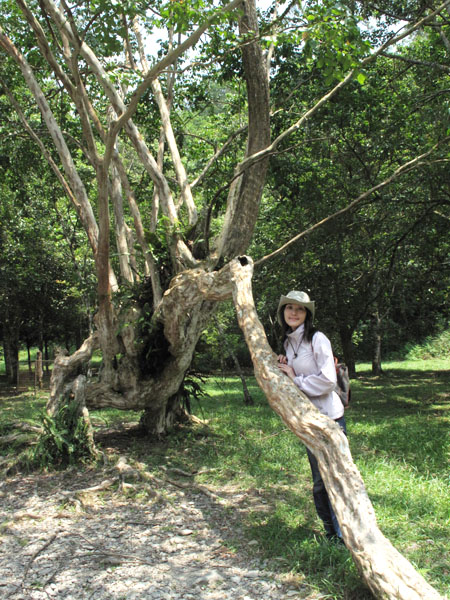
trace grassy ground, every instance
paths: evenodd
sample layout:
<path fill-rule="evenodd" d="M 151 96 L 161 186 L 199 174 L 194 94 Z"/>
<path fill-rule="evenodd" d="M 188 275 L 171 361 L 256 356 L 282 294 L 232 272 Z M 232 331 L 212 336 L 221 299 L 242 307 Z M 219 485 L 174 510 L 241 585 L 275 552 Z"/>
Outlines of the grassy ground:
<path fill-rule="evenodd" d="M 372 377 L 368 365 L 359 365 L 358 379 L 353 382 L 353 405 L 346 412 L 352 454 L 365 482 L 382 530 L 398 549 L 443 593 L 450 593 L 450 485 L 449 476 L 450 450 L 450 360 L 408 363 L 393 363 L 386 365 L 386 373 L 379 377 Z M 211 399 L 204 405 L 203 411 L 213 430 L 219 432 L 219 441 L 205 447 L 202 453 L 203 460 L 216 467 L 217 484 L 258 489 L 270 504 L 270 512 L 258 511 L 246 516 L 249 535 L 260 542 L 259 546 L 268 557 L 282 557 L 292 571 L 301 573 L 332 598 L 365 598 L 357 573 L 345 549 L 332 549 L 322 540 L 321 527 L 313 509 L 309 467 L 303 447 L 271 410 L 257 388 L 250 387 L 257 406 L 243 407 L 239 380 L 217 380 L 210 384 Z"/>
<path fill-rule="evenodd" d="M 255 539 L 254 551 L 319 592 L 322 598 L 345 600 L 365 600 L 372 597 L 363 584 L 346 549 L 330 545 L 325 541 L 312 502 L 309 466 L 303 446 L 270 408 L 253 379 L 249 378 L 249 388 L 255 402 L 254 406 L 244 406 L 241 384 L 238 378 L 208 378 L 206 388 L 209 396 L 193 406 L 194 413 L 209 424 L 181 429 L 165 440 L 153 443 L 136 436 L 126 442 L 127 453 L 147 464 L 150 470 L 159 473 L 167 466 L 203 473 L 196 476 L 196 481 L 224 491 L 242 494 L 259 502 L 249 503 L 241 516 L 246 539 L 230 539 L 229 544 L 236 547 Z M 351 450 L 356 464 L 362 475 L 376 512 L 380 528 L 391 541 L 442 594 L 450 594 L 450 486 L 449 472 L 450 452 L 450 359 L 386 363 L 383 376 L 372 377 L 369 365 L 358 365 L 357 378 L 352 383 L 353 392 L 352 404 L 346 413 Z M 33 419 L 45 403 L 45 395 L 29 393 L 9 398 L 0 398 L 0 424 L 14 420 Z M 97 426 L 117 426 L 129 420 L 136 420 L 136 414 L 113 411 L 94 412 L 91 417 Z"/>

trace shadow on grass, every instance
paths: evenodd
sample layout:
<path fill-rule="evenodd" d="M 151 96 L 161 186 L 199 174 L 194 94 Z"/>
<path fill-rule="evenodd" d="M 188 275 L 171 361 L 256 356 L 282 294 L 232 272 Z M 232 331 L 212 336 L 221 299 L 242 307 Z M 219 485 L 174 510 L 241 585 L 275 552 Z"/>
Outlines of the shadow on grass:
<path fill-rule="evenodd" d="M 317 596 L 309 594 L 314 590 L 318 597 L 345 600 L 374 600 L 359 576 L 348 549 L 330 544 L 323 534 L 321 525 L 316 515 L 312 497 L 309 467 L 302 444 L 295 439 L 290 432 L 280 431 L 279 419 L 275 418 L 275 435 L 263 435 L 259 445 L 257 438 L 246 438 L 260 428 L 259 418 L 267 418 L 267 406 L 243 407 L 238 420 L 237 434 L 232 432 L 220 434 L 206 428 L 186 428 L 165 439 L 151 441 L 140 435 L 136 429 L 122 430 L 116 438 L 111 433 L 101 438 L 103 446 L 133 454 L 133 458 L 146 462 L 148 469 L 168 473 L 177 468 L 193 473 L 195 482 L 204 483 L 228 503 L 226 508 L 217 503 L 216 508 L 226 526 L 221 532 L 228 546 L 245 552 L 250 541 L 255 540 L 254 552 L 262 559 L 268 561 L 276 572 L 285 573 L 299 592 L 308 592 L 309 599 Z M 245 430 L 247 418 L 251 419 L 253 430 Z M 204 470 L 210 473 L 197 477 L 194 472 Z M 291 457 L 287 458 L 287 445 L 291 450 Z M 274 451 L 266 445 L 273 441 Z"/>
<path fill-rule="evenodd" d="M 353 387 L 355 391 L 352 407 L 346 414 L 349 424 L 352 451 L 357 455 L 360 451 L 385 457 L 403 464 L 425 476 L 444 476 L 448 471 L 448 458 L 450 450 L 450 440 L 448 434 L 450 419 L 449 407 L 450 401 L 450 371 L 433 372 L 423 371 L 396 371 L 380 377 L 360 377 L 354 383 Z"/>
<path fill-rule="evenodd" d="M 395 369 L 377 377 L 361 372 L 352 384 L 354 394 L 351 408 L 346 412 L 351 450 L 357 465 L 362 465 L 371 482 L 370 495 L 380 514 L 382 528 L 397 547 L 428 572 L 435 585 L 447 587 L 448 568 L 435 567 L 448 548 L 448 461 L 450 454 L 449 422 L 450 418 L 450 371 L 414 370 Z M 302 572 L 315 584 L 339 590 L 339 598 L 371 598 L 370 592 L 365 590 L 351 560 L 348 564 L 331 549 L 324 550 L 324 542 L 312 517 L 303 521 L 299 518 L 280 514 L 280 508 L 269 517 L 253 519 L 248 525 L 249 535 L 258 540 L 263 551 L 269 556 L 282 555 L 293 569 Z M 278 435 L 279 445 L 272 458 L 267 459 L 268 447 L 260 447 L 253 436 L 248 440 L 243 457 L 259 485 L 267 488 L 274 479 L 281 481 L 276 460 L 283 462 L 287 473 L 307 473 L 307 466 L 282 447 L 284 438 L 296 439 L 292 434 Z M 240 405 L 241 390 L 237 381 L 221 386 L 218 405 L 211 409 L 225 417 L 225 404 L 233 405 L 232 419 L 242 427 L 245 422 L 250 432 L 261 427 L 269 437 L 272 433 L 267 421 L 259 422 L 262 415 L 271 413 L 264 397 L 252 388 L 257 407 L 253 413 Z M 305 515 L 312 503 L 309 493 L 305 495 L 294 493 L 295 483 L 291 477 L 292 493 L 285 493 L 285 504 L 298 508 L 298 515 Z M 240 453 L 243 445 L 234 443 L 234 453 Z M 284 481 L 289 486 L 289 476 Z"/>
<path fill-rule="evenodd" d="M 286 565 L 294 578 L 297 577 L 300 587 L 302 581 L 325 594 L 327 598 L 338 598 L 358 600 L 373 600 L 373 595 L 361 579 L 350 554 L 344 546 L 331 543 L 324 536 L 317 518 L 313 512 L 311 495 L 290 490 L 283 493 L 283 501 L 278 503 L 268 515 L 251 514 L 245 521 L 247 536 L 259 542 L 260 551 L 267 560 L 281 560 L 282 564 Z"/>

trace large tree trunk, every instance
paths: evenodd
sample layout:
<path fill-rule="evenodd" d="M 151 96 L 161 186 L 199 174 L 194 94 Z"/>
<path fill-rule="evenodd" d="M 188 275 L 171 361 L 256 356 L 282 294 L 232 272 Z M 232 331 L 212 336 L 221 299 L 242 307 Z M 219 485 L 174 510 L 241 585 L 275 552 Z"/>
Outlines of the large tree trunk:
<path fill-rule="evenodd" d="M 86 405 L 90 408 L 113 407 L 126 410 L 146 410 L 143 421 L 149 433 L 161 435 L 173 421 L 180 405 L 174 400 L 190 365 L 197 341 L 217 306 L 218 301 L 230 298 L 229 264 L 222 269 L 211 273 L 202 269 L 186 270 L 173 279 L 169 288 L 165 293 L 158 311 L 153 315 L 151 333 L 158 343 L 154 348 L 154 352 L 144 365 L 139 361 L 140 343 L 137 337 L 136 323 L 140 316 L 139 310 L 131 311 L 123 316 L 128 325 L 120 328 L 116 341 L 121 352 L 121 357 L 114 357 L 108 370 L 103 367 L 98 382 L 91 382 L 86 387 Z M 57 356 L 52 376 L 51 394 L 47 409 L 52 414 L 57 410 L 67 380 L 78 374 L 79 368 L 89 360 L 94 349 L 98 347 L 100 335 L 93 336 L 71 357 Z"/>
<path fill-rule="evenodd" d="M 79 371 L 90 359 L 95 349 L 99 347 L 97 334 L 93 334 L 90 338 L 88 338 L 78 350 L 69 357 L 61 350 L 55 358 L 51 379 L 49 401 L 48 399 L 46 410 L 52 416 L 56 414 L 63 399 L 65 385 L 70 376 L 74 379 L 79 375 Z"/>
<path fill-rule="evenodd" d="M 268 156 L 244 168 L 238 167 L 228 196 L 224 228 L 212 254 L 201 265 L 179 228 L 181 203 L 187 207 L 190 223 L 195 224 L 197 217 L 189 182 L 171 128 L 169 106 L 162 94 L 157 78 L 200 38 L 215 18 L 211 15 L 182 43 L 143 75 L 143 80 L 125 104 L 121 88 L 114 85 L 99 58 L 82 35 L 77 35 L 75 21 L 53 0 L 42 0 L 41 10 L 48 15 L 61 37 L 64 63 L 60 64 L 38 20 L 25 2 L 18 0 L 20 8 L 33 31 L 40 49 L 78 114 L 82 128 L 86 159 L 95 170 L 97 187 L 97 212 L 92 209 L 88 194 L 58 120 L 27 59 L 0 29 L 0 43 L 11 59 L 17 64 L 39 107 L 62 165 L 62 171 L 23 117 L 25 125 L 39 145 L 76 209 L 86 231 L 95 259 L 98 282 L 98 311 L 96 317 L 96 331 L 103 358 L 100 381 L 86 384 L 86 405 L 92 407 L 115 407 L 125 409 L 146 410 L 145 422 L 157 433 L 170 421 L 169 406 L 177 407 L 171 399 L 175 397 L 191 362 L 196 343 L 214 309 L 215 299 L 209 300 L 198 287 L 198 279 L 202 280 L 228 257 L 246 251 L 255 226 L 268 163 Z M 153 181 L 165 222 L 165 230 L 172 274 L 181 274 L 172 280 L 169 290 L 162 294 L 158 271 L 149 267 L 153 288 L 150 304 L 155 311 L 149 329 L 165 333 L 160 355 L 156 359 L 158 370 L 150 364 L 159 349 L 155 342 L 150 349 L 153 358 L 148 359 L 142 349 L 142 337 L 138 333 L 139 306 L 131 308 L 131 319 L 124 319 L 113 304 L 111 295 L 118 287 L 110 262 L 110 195 L 114 202 L 118 245 L 123 277 L 132 282 L 119 196 L 125 193 L 129 200 L 139 239 L 141 232 L 139 214 L 127 182 L 126 171 L 117 152 L 117 137 L 122 128 L 130 140 L 143 166 Z M 265 150 L 270 143 L 270 118 L 269 91 L 266 66 L 258 35 L 258 22 L 254 0 L 233 0 L 217 12 L 238 8 L 239 28 L 246 41 L 242 46 L 243 65 L 248 95 L 248 134 L 245 158 Z M 174 192 L 162 170 L 163 164 L 157 163 L 132 118 L 142 94 L 153 86 L 179 186 L 180 202 L 175 201 Z M 50 413 L 56 411 L 67 379 L 77 374 L 82 362 L 89 360 L 93 344 L 88 340 L 73 357 L 58 357 L 52 379 L 52 392 L 48 407 Z M 102 125 L 103 115 L 98 115 L 89 99 L 83 72 L 86 64 L 98 83 L 115 114 L 107 131 Z M 103 142 L 103 152 L 97 144 L 97 133 Z M 176 298 L 177 306 L 173 307 L 172 298 Z M 180 286 L 185 292 L 184 296 L 179 293 Z"/>
<path fill-rule="evenodd" d="M 116 315 L 111 302 L 111 284 L 108 280 L 109 264 L 109 216 L 107 202 L 107 178 L 100 161 L 98 168 L 99 224 L 98 228 L 96 258 L 98 281 L 99 310 L 96 319 L 98 337 L 103 357 L 103 366 L 99 381 L 86 385 L 86 404 L 89 408 L 114 407 L 129 410 L 145 410 L 142 422 L 149 433 L 160 435 L 173 423 L 180 411 L 176 398 L 186 372 L 190 366 L 197 342 L 215 309 L 216 301 L 230 296 L 228 267 L 216 272 L 217 266 L 225 257 L 246 251 L 254 229 L 268 164 L 267 157 L 242 171 L 239 166 L 227 200 L 226 223 L 212 256 L 206 259 L 201 267 L 175 229 L 169 242 L 173 269 L 176 275 L 163 295 L 151 319 L 148 338 L 144 341 L 138 330 L 138 320 L 143 317 L 138 306 L 128 311 L 126 315 Z M 257 38 L 258 26 L 254 0 L 245 0 L 239 26 L 241 33 L 249 36 L 248 42 L 242 46 L 243 63 L 246 81 L 249 110 L 248 136 L 245 157 L 264 150 L 270 142 L 270 117 L 269 94 L 265 60 Z M 155 80 L 153 88 L 156 93 L 177 174 L 181 191 L 181 199 L 188 208 L 190 222 L 194 223 L 197 217 L 192 206 L 192 197 L 171 131 L 167 104 L 162 96 L 159 85 Z M 140 155 L 144 164 L 152 163 L 151 175 L 155 180 L 164 213 L 172 224 L 177 220 L 176 206 L 168 186 L 148 150 L 143 147 L 142 137 L 137 140 L 131 121 L 124 127 L 140 149 Z M 72 368 L 72 361 L 59 360 L 53 388 L 61 391 L 66 376 Z M 101 69 L 88 47 L 83 43 L 80 51 L 106 86 Z M 44 0 L 69 39 L 72 34 L 51 0 Z M 126 108 L 118 94 L 108 85 L 111 102 L 118 115 L 124 112 Z M 223 286 L 224 277 L 227 282 L 226 296 L 214 290 Z M 49 409 L 55 411 L 56 398 L 53 393 Z M 155 295 L 155 287 L 148 304 L 155 307 Z"/>
<path fill-rule="evenodd" d="M 218 256 L 231 258 L 246 251 L 251 240 L 258 213 L 268 165 L 268 156 L 244 170 L 240 176 L 236 177 L 232 183 L 228 198 L 224 224 L 217 245 Z M 245 159 L 267 148 L 270 144 L 270 114 L 269 89 L 266 64 L 261 47 L 257 42 L 253 41 L 242 46 L 243 67 L 246 81 L 249 110 L 248 137 Z M 239 28 L 241 35 L 258 35 L 258 24 L 254 1 L 246 0 L 243 4 L 243 14 L 239 22 Z M 236 173 L 241 173 L 241 164 L 236 167 Z"/>
<path fill-rule="evenodd" d="M 333 421 L 320 413 L 290 379 L 280 372 L 277 366 L 276 356 L 269 346 L 263 327 L 258 319 L 251 291 L 251 280 L 253 268 L 251 259 L 244 257 L 232 261 L 231 268 L 234 301 L 240 326 L 244 333 L 252 358 L 258 383 L 266 395 L 270 405 L 281 417 L 287 425 L 315 455 L 332 503 L 340 524 L 345 543 L 367 584 L 377 598 L 387 598 L 391 600 L 436 600 L 442 598 L 383 535 L 377 525 L 375 514 L 360 474 L 352 459 L 347 438 Z"/>

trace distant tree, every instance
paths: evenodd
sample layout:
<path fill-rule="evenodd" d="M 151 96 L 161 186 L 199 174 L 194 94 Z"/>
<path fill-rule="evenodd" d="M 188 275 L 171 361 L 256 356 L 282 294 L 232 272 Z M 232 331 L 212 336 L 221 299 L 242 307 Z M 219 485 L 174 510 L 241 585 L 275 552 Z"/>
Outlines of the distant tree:
<path fill-rule="evenodd" d="M 18 354 L 21 345 L 39 347 L 48 360 L 49 344 L 64 343 L 70 348 L 80 343 L 88 333 L 88 315 L 83 304 L 83 287 L 80 282 L 65 237 L 55 216 L 50 183 L 46 181 L 45 169 L 40 156 L 27 138 L 13 139 L 11 135 L 8 140 L 2 139 L 0 146 L 4 158 L 0 167 L 1 178 L 0 229 L 0 250 L 2 258 L 0 266 L 0 309 L 2 316 L 2 336 L 8 380 L 16 383 Z"/>

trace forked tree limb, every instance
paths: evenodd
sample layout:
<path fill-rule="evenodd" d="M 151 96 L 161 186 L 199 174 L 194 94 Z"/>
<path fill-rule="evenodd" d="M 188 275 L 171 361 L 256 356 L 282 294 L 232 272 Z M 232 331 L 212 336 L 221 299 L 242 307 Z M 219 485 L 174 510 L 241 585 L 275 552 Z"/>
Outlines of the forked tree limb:
<path fill-rule="evenodd" d="M 230 266 L 234 300 L 239 324 L 244 334 L 253 362 L 256 379 L 266 396 L 270 405 L 280 416 L 293 433 L 299 437 L 315 455 L 332 503 L 340 524 L 345 543 L 352 555 L 358 569 L 376 598 L 394 600 L 442 600 L 442 596 L 417 572 L 408 560 L 401 555 L 379 529 L 374 511 L 361 476 L 352 458 L 347 438 L 333 421 L 320 413 L 295 384 L 278 369 L 275 354 L 269 346 L 263 327 L 258 318 L 253 299 L 251 285 L 253 262 L 248 256 L 233 260 Z"/>

